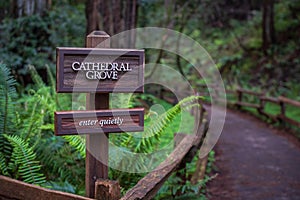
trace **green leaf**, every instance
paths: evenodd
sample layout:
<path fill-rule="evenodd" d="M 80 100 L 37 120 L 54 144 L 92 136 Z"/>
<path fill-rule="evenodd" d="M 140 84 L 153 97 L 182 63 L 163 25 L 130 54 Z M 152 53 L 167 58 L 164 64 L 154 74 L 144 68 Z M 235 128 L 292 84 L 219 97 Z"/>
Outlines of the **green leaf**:
<path fill-rule="evenodd" d="M 10 143 L 13 147 L 13 153 L 12 153 L 10 162 L 8 166 L 11 171 L 17 170 L 17 172 L 13 172 L 19 174 L 20 178 L 25 182 L 33 184 L 39 185 L 45 182 L 45 178 L 44 175 L 40 172 L 41 166 L 40 166 L 38 161 L 34 160 L 36 159 L 36 155 L 34 151 L 30 146 L 29 148 L 29 144 L 23 140 L 23 139 L 16 135 L 4 135 L 4 136 Z"/>

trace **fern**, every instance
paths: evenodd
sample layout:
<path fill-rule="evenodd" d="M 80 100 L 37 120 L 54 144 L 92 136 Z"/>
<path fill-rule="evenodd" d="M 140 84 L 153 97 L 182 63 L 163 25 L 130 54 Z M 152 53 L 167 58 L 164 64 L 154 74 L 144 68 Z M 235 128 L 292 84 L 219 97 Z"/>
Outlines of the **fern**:
<path fill-rule="evenodd" d="M 11 74 L 9 69 L 4 64 L 0 63 L 0 78 L 1 76 L 0 83 L 0 150 L 3 154 L 2 155 L 6 161 L 9 159 L 12 150 L 10 145 L 8 141 L 4 138 L 3 134 L 11 134 L 12 130 L 16 128 L 13 124 L 15 111 L 14 106 L 14 101 L 17 95 L 15 87 L 16 86 L 16 82 Z"/>
<path fill-rule="evenodd" d="M 34 82 L 39 88 L 36 90 L 31 89 L 27 92 L 30 94 L 26 96 L 19 100 L 20 103 L 24 103 L 26 106 L 26 110 L 27 112 L 23 114 L 22 118 L 25 119 L 20 122 L 23 127 L 21 131 L 21 137 L 27 141 L 30 137 L 33 142 L 33 138 L 35 138 L 35 141 L 38 142 L 42 131 L 45 126 L 42 126 L 45 124 L 45 120 L 49 119 L 53 119 L 55 108 L 56 110 L 56 105 L 55 101 L 51 95 L 51 87 L 45 85 L 42 80 L 33 66 L 29 66 L 30 71 L 32 78 Z"/>
<path fill-rule="evenodd" d="M 72 194 L 76 193 L 76 188 L 71 184 L 67 181 L 63 182 L 58 182 L 50 181 L 46 183 L 41 186 L 48 188 L 52 190 L 56 190 L 69 193 L 74 193 Z"/>
<path fill-rule="evenodd" d="M 41 166 L 37 160 L 36 162 L 36 155 L 32 147 L 29 147 L 29 144 L 24 141 L 23 139 L 16 135 L 11 136 L 9 135 L 4 135 L 4 136 L 10 143 L 13 147 L 13 152 L 11 157 L 10 162 L 8 165 L 8 169 L 14 171 L 17 169 L 16 173 L 17 171 L 16 177 L 21 179 L 25 182 L 33 184 L 39 185 L 45 182 L 45 178 L 43 174 L 40 172 Z"/>
<path fill-rule="evenodd" d="M 16 97 L 17 96 L 15 86 L 16 86 L 16 82 L 11 74 L 9 70 L 4 64 L 0 63 L 0 78 L 1 76 L 0 83 L 0 115 L 1 113 L 0 120 L 0 136 L 1 137 L 2 134 L 9 133 L 10 131 L 8 127 L 9 122 L 11 121 L 13 117 L 14 111 L 13 101 Z M 3 150 L 3 140 L 0 137 L 0 146 L 0 151 Z"/>
<path fill-rule="evenodd" d="M 28 65 L 28 68 L 32 79 L 38 88 L 41 88 L 45 86 L 45 84 L 42 79 L 39 75 L 37 71 L 36 72 L 36 68 L 32 65 Z"/>
<path fill-rule="evenodd" d="M 55 87 L 56 83 L 52 74 L 50 67 L 47 65 L 46 66 L 47 74 L 48 76 L 49 84 L 51 88 L 51 94 L 56 96 L 56 91 Z"/>
<path fill-rule="evenodd" d="M 7 163 L 6 165 L 6 160 L 2 152 L 0 152 L 0 173 L 7 176 L 9 175 L 8 172 Z"/>
<path fill-rule="evenodd" d="M 147 153 L 152 150 L 151 147 L 153 147 L 153 137 L 154 135 L 154 139 L 158 140 L 161 135 L 169 125 L 174 118 L 181 113 L 182 109 L 183 108 L 187 109 L 195 106 L 199 106 L 199 104 L 197 103 L 199 99 L 203 98 L 199 96 L 189 96 L 191 97 L 187 97 L 182 100 L 177 104 L 161 115 L 156 118 L 155 120 L 151 121 L 150 125 L 145 128 L 145 130 L 143 134 L 143 138 L 137 143 L 135 147 L 134 152 L 143 153 Z M 126 142 L 130 143 L 129 142 L 128 139 Z M 131 139 L 133 138 L 129 138 L 129 140 Z"/>
<path fill-rule="evenodd" d="M 82 157 L 83 158 L 85 158 L 86 154 L 86 150 L 85 152 L 86 147 L 85 142 L 85 138 L 82 136 L 64 136 L 64 139 L 68 141 L 70 145 L 76 149 L 78 151 Z"/>

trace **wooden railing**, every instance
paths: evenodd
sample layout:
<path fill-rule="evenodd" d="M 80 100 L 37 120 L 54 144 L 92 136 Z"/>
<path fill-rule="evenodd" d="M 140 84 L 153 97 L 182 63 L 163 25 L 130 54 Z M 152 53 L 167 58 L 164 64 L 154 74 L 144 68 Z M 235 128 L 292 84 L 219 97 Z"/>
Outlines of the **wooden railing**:
<path fill-rule="evenodd" d="M 120 199 L 123 200 L 133 200 L 148 199 L 152 199 L 156 194 L 160 188 L 163 184 L 173 172 L 180 169 L 180 166 L 184 166 L 186 163 L 190 162 L 195 155 L 197 151 L 201 146 L 205 137 L 206 129 L 202 127 L 197 134 L 189 134 L 184 137 L 174 151 L 170 154 L 166 160 L 161 163 L 158 167 L 148 174 L 142 179 Z"/>
<path fill-rule="evenodd" d="M 205 109 L 201 105 L 200 112 L 200 116 L 195 116 L 198 123 L 198 129 L 196 130 L 196 134 L 184 134 L 180 133 L 174 135 L 174 140 L 175 148 L 173 152 L 169 155 L 165 161 L 164 161 L 157 167 L 143 178 L 120 199 L 123 200 L 131 200 L 152 199 L 156 194 L 171 174 L 185 167 L 185 164 L 191 162 L 198 150 L 202 145 L 205 139 L 208 126 L 208 121 L 204 120 L 204 116 Z M 206 157 L 203 159 L 198 159 L 198 161 L 195 176 L 192 177 L 192 179 L 198 179 L 202 175 L 198 175 L 197 172 L 202 172 L 206 167 L 206 162 L 202 161 L 208 158 Z"/>
<path fill-rule="evenodd" d="M 92 199 L 72 194 L 56 191 L 47 189 L 29 184 L 16 180 L 4 176 L 0 176 L 0 199 L 3 200 L 40 200 L 46 199 L 57 200 L 92 200 Z"/>
<path fill-rule="evenodd" d="M 201 105 L 199 114 L 193 110 L 193 113 L 198 124 L 196 134 L 186 134 L 180 133 L 174 134 L 174 141 L 175 149 L 159 166 L 143 178 L 121 198 L 122 200 L 152 199 L 156 194 L 171 174 L 185 167 L 185 164 L 191 162 L 202 145 L 204 141 L 208 127 L 207 126 L 208 122 L 204 118 L 205 109 Z M 46 189 L 2 176 L 0 176 L 0 199 L 8 200 L 11 199 L 27 199 L 31 199 L 78 200 L 89 200 L 89 198 L 62 192 Z M 98 180 L 95 187 L 96 199 L 115 200 L 120 199 L 120 189 L 114 181 L 104 180 Z M 196 183 L 201 177 L 205 176 L 201 172 L 205 172 L 207 157 L 198 160 L 196 169 L 196 173 L 192 177 L 190 181 Z M 102 188 L 101 192 L 97 191 L 98 186 Z M 102 190 L 104 186 L 106 189 Z"/>
<path fill-rule="evenodd" d="M 300 109 L 300 102 L 282 96 L 276 97 L 271 97 L 267 96 L 262 92 L 257 92 L 240 88 L 233 90 L 225 90 L 226 94 L 234 94 L 236 100 L 231 100 L 227 101 L 227 104 L 236 106 L 237 108 L 248 107 L 253 108 L 257 110 L 258 114 L 262 115 L 270 119 L 275 122 L 284 122 L 297 127 L 300 128 L 300 122 L 294 119 L 287 116 L 286 109 L 287 105 L 295 107 L 295 109 Z M 220 89 L 213 85 L 209 85 L 211 91 L 213 91 L 212 96 L 221 102 L 225 102 L 223 98 L 225 95 L 220 93 Z M 277 114 L 271 114 L 266 111 L 266 103 L 271 103 L 275 104 L 280 107 L 280 112 Z M 205 90 L 199 94 L 208 94 L 208 90 L 206 85 L 200 85 L 198 87 Z M 245 96 L 251 96 L 257 100 L 254 102 L 250 102 L 245 99 Z"/>

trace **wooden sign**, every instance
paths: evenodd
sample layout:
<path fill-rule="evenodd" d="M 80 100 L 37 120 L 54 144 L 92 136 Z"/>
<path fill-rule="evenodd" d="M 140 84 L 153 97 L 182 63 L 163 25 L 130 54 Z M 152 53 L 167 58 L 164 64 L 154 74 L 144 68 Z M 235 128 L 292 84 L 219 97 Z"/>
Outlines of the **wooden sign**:
<path fill-rule="evenodd" d="M 55 112 L 55 135 L 59 136 L 66 135 L 72 135 L 92 133 L 109 133 L 132 132 L 144 131 L 144 108 L 135 108 L 133 109 L 122 109 L 106 110 L 84 111 L 69 111 Z"/>
<path fill-rule="evenodd" d="M 142 93 L 144 89 L 144 50 L 112 49 L 86 48 L 57 48 L 57 86 L 56 88 L 57 92 L 71 93 L 74 92 L 94 92 L 98 93 L 121 92 Z"/>

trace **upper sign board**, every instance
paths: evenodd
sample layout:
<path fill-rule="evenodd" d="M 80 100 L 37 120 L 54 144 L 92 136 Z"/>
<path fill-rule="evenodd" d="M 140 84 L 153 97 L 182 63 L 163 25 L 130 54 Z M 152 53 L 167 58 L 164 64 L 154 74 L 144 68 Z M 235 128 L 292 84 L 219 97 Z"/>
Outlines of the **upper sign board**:
<path fill-rule="evenodd" d="M 113 92 L 119 92 L 142 93 L 144 89 L 144 50 L 122 49 L 109 49 L 87 48 L 57 48 L 57 85 L 56 90 L 61 93 L 84 92 L 106 93 Z"/>

